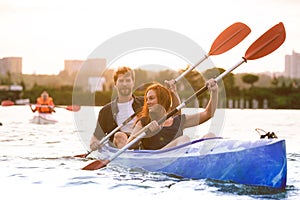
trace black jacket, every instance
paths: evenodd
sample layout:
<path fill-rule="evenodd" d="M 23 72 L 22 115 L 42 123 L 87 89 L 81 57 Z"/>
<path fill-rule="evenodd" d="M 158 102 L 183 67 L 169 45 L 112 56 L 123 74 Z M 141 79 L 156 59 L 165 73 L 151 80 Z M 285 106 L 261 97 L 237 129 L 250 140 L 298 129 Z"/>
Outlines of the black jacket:
<path fill-rule="evenodd" d="M 100 140 L 112 131 L 118 126 L 116 122 L 116 116 L 118 112 L 117 102 L 117 98 L 111 102 L 103 106 L 103 108 L 99 111 L 98 118 L 96 126 L 94 133 L 94 136 L 99 140 Z M 132 106 L 135 113 L 139 112 L 143 106 L 144 101 L 144 97 L 140 96 L 133 96 L 134 100 Z M 111 143 L 113 140 L 113 135 L 110 138 Z"/>

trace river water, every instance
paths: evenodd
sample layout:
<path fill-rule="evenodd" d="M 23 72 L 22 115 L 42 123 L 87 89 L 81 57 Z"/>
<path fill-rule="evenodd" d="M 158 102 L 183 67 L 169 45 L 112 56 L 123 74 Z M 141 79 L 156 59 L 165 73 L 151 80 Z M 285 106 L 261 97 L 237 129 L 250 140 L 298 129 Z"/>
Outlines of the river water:
<path fill-rule="evenodd" d="M 259 128 L 276 133 L 278 137 L 286 139 L 288 167 L 287 187 L 283 190 L 268 190 L 244 185 L 207 180 L 184 180 L 158 173 L 109 166 L 100 170 L 90 171 L 80 170 L 94 159 L 93 153 L 90 158 L 73 158 L 74 155 L 86 153 L 87 149 L 86 144 L 94 127 L 96 117 L 100 107 L 83 107 L 76 114 L 63 108 L 57 108 L 54 116 L 59 122 L 55 124 L 43 125 L 33 124 L 28 121 L 34 116 L 28 106 L 12 106 L 8 107 L 0 107 L 0 146 L 0 177 L 1 199 L 51 199 L 56 198 L 79 199 L 153 199 L 206 199 L 210 198 L 217 199 L 299 199 L 300 191 L 300 137 L 298 132 L 300 128 L 300 110 L 273 110 L 225 109 L 226 116 L 222 128 L 222 137 L 245 139 L 255 139 L 259 137 L 254 128 Z M 92 111 L 92 115 L 79 120 L 76 115 L 88 111 Z M 205 132 L 208 125 L 200 126 L 197 132 Z M 197 138 L 194 130 L 188 130 L 187 134 Z M 183 112 L 193 112 L 186 108 Z"/>

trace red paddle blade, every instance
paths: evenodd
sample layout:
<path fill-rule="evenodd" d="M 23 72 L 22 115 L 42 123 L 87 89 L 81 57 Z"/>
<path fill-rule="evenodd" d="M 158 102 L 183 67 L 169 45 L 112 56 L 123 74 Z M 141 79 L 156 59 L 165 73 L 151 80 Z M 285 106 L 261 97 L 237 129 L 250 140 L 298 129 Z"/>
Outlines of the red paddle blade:
<path fill-rule="evenodd" d="M 82 170 L 95 170 L 100 169 L 106 166 L 110 161 L 108 160 L 97 160 L 93 162 L 82 168 Z"/>
<path fill-rule="evenodd" d="M 238 44 L 247 36 L 248 36 L 251 31 L 251 30 L 248 26 L 243 23 L 239 22 L 233 24 L 224 30 L 215 40 L 211 47 L 210 52 L 209 50 L 209 55 L 216 55 L 221 54 L 227 51 L 232 48 Z"/>
<path fill-rule="evenodd" d="M 81 154 L 73 156 L 74 157 L 82 158 L 86 158 L 91 152 L 92 154 L 92 150 L 88 151 L 87 153 L 83 154 Z"/>
<path fill-rule="evenodd" d="M 80 110 L 82 108 L 78 105 L 71 105 L 66 107 L 67 110 L 76 112 Z"/>
<path fill-rule="evenodd" d="M 74 155 L 73 157 L 81 158 L 85 158 L 89 155 L 87 154 L 78 154 L 80 155 Z"/>
<path fill-rule="evenodd" d="M 260 58 L 265 56 L 271 53 L 281 46 L 281 44 L 285 41 L 286 35 L 285 28 L 282 22 L 279 23 L 271 28 L 256 40 L 248 49 L 245 54 L 244 58 L 247 60 L 252 60 Z"/>

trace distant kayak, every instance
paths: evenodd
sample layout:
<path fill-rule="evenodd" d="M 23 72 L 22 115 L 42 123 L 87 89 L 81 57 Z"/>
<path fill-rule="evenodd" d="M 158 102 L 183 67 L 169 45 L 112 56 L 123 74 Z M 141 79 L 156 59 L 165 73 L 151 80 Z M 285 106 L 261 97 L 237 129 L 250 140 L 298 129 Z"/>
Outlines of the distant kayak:
<path fill-rule="evenodd" d="M 1 102 L 1 106 L 11 106 L 15 104 L 13 101 L 9 100 L 4 100 Z"/>
<path fill-rule="evenodd" d="M 30 121 L 31 123 L 40 124 L 54 124 L 58 122 L 53 116 L 51 113 L 37 113 Z"/>

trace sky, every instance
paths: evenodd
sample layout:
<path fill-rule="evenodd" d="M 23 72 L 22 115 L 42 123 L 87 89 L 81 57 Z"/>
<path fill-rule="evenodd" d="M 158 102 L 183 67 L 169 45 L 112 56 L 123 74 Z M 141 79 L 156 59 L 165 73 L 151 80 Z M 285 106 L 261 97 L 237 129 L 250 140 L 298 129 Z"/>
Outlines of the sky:
<path fill-rule="evenodd" d="M 215 38 L 227 27 L 236 22 L 243 22 L 251 28 L 251 32 L 240 44 L 224 54 L 210 57 L 214 64 L 225 69 L 237 63 L 245 53 L 248 47 L 260 36 L 270 28 L 280 22 L 284 24 L 286 31 L 286 40 L 277 50 L 265 57 L 255 60 L 248 61 L 243 67 L 239 67 L 235 72 L 284 72 L 285 55 L 290 55 L 294 51 L 300 53 L 300 0 L 246 0 L 209 0 L 205 1 L 193 0 L 153 0 L 149 1 L 135 0 L 111 0 L 107 1 L 93 0 L 78 1 L 72 0 L 0 0 L 0 58 L 7 57 L 22 57 L 24 74 L 57 74 L 64 69 L 64 60 L 85 60 L 100 45 L 114 36 L 133 30 L 147 28 L 165 29 L 177 32 L 187 37 L 202 47 L 204 51 L 208 52 Z M 131 56 L 132 61 L 124 60 L 124 65 L 132 65 L 143 56 Z M 183 64 L 178 61 L 178 67 Z"/>

